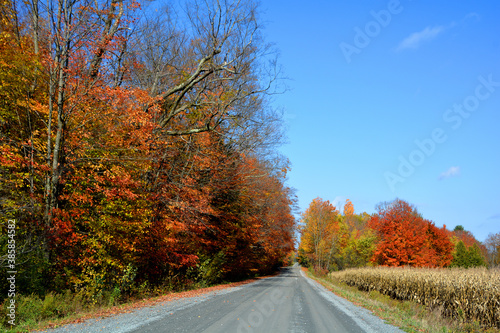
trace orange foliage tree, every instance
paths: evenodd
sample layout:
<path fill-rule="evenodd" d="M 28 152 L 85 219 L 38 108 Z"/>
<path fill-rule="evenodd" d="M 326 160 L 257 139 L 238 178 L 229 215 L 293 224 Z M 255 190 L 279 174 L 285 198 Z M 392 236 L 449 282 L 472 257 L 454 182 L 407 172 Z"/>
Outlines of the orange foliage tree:
<path fill-rule="evenodd" d="M 299 249 L 299 255 L 303 258 L 302 261 L 304 264 L 308 264 L 321 270 L 330 270 L 334 264 L 334 256 L 340 249 L 344 240 L 339 232 L 341 227 L 340 222 L 340 215 L 336 207 L 327 200 L 325 201 L 320 198 L 316 198 L 310 204 L 307 210 L 302 214 L 301 221 L 301 241 Z"/>
<path fill-rule="evenodd" d="M 421 216 L 413 206 L 402 200 L 397 199 L 389 203 L 385 203 L 379 206 L 378 213 L 372 216 L 369 222 L 370 227 L 375 231 L 378 237 L 378 243 L 372 261 L 380 265 L 394 266 L 439 267 L 448 266 L 452 259 L 452 255 L 453 245 L 448 238 L 444 227 L 440 229 L 436 227 L 432 221 L 426 220 Z"/>
<path fill-rule="evenodd" d="M 267 103 L 266 94 L 279 74 L 263 67 L 272 51 L 261 40 L 253 0 L 220 4 L 214 1 L 200 1 L 185 18 L 186 30 L 169 34 L 179 26 L 159 15 L 156 20 L 172 30 L 151 30 L 133 18 L 139 7 L 138 2 L 118 0 L 89 2 L 79 1 L 62 2 L 52 1 L 42 11 L 38 1 L 15 2 L 0 0 L 0 174 L 2 178 L 0 210 L 18 221 L 20 248 L 31 256 L 28 261 L 19 251 L 20 260 L 31 264 L 19 268 L 19 290 L 42 293 L 48 290 L 82 290 L 95 301 L 106 290 L 130 291 L 130 286 L 142 284 L 184 283 L 194 280 L 209 284 L 225 279 L 268 272 L 281 264 L 294 247 L 293 191 L 285 185 L 288 165 L 283 161 L 277 164 L 269 156 L 279 142 L 279 117 Z M 144 34 L 134 36 L 132 26 Z M 4 250 L 6 237 L 1 237 L 0 245 Z M 2 278 L 1 290 L 6 288 L 6 279 Z"/>
<path fill-rule="evenodd" d="M 339 214 L 335 207 L 328 202 L 316 197 L 311 203 L 307 210 L 302 214 L 301 237 L 299 249 L 299 261 L 305 265 L 311 265 L 322 271 L 340 270 L 351 267 L 358 267 L 367 265 L 373 254 L 375 235 L 372 229 L 367 226 L 369 215 L 365 213 L 355 215 L 353 203 L 348 199 L 344 206 L 343 215 Z"/>
<path fill-rule="evenodd" d="M 344 236 L 345 240 L 341 250 L 341 254 L 338 259 L 339 264 L 339 268 L 359 267 L 367 265 L 373 255 L 374 247 L 375 235 L 372 229 L 367 226 L 367 223 L 370 216 L 366 213 L 358 214 L 354 214 L 354 207 L 351 201 L 347 199 L 343 209 L 342 222 L 344 226 Z"/>

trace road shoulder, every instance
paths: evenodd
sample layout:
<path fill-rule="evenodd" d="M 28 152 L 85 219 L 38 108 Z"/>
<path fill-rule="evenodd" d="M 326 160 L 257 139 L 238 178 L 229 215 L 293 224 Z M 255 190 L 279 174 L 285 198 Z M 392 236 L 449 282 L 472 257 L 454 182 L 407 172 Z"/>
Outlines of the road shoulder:
<path fill-rule="evenodd" d="M 348 316 L 352 318 L 357 325 L 367 332 L 392 332 L 397 333 L 404 332 L 399 328 L 388 323 L 376 315 L 371 311 L 340 296 L 335 293 L 322 281 L 314 277 L 308 276 L 308 274 L 301 269 L 301 274 L 312 287 L 324 298 L 346 314 Z"/>

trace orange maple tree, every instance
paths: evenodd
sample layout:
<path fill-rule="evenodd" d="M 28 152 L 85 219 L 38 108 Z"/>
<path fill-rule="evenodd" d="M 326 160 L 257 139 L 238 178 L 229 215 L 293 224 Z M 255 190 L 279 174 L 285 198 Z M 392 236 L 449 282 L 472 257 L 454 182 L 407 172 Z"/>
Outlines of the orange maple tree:
<path fill-rule="evenodd" d="M 117 290 L 125 294 L 137 285 L 186 284 L 194 281 L 207 284 L 267 272 L 282 264 L 294 247 L 293 191 L 285 185 L 288 165 L 284 160 L 277 164 L 268 156 L 279 142 L 279 120 L 266 103 L 266 92 L 273 84 L 264 83 L 261 58 L 271 55 L 265 44 L 252 37 L 259 27 L 252 6 L 200 2 L 197 15 L 187 15 L 185 24 L 191 27 L 171 35 L 161 29 L 147 30 L 149 20 L 139 21 L 139 5 L 136 1 L 54 2 L 42 10 L 36 1 L 17 2 L 0 0 L 0 174 L 2 178 L 0 209 L 16 219 L 20 228 L 18 241 L 24 244 L 20 259 L 31 263 L 30 267 L 20 267 L 19 290 L 43 294 L 47 291 L 68 289 L 81 292 L 95 302 L 105 290 Z M 173 22 L 160 15 L 157 23 L 176 31 Z M 217 20 L 229 25 L 223 29 L 209 29 Z M 155 36 L 163 40 L 176 39 L 171 43 L 156 43 Z M 218 14 L 216 21 L 212 15 L 203 15 L 202 11 Z M 134 35 L 136 29 L 148 34 Z M 7 288 L 5 279 L 0 288 Z"/>
<path fill-rule="evenodd" d="M 396 199 L 395 201 L 380 205 L 378 209 L 378 213 L 373 215 L 369 221 L 369 226 L 377 232 L 378 240 L 377 246 L 372 261 L 380 265 L 394 266 L 439 267 L 447 266 L 451 262 L 453 246 L 448 238 L 444 227 L 440 229 L 436 227 L 432 221 L 426 220 L 421 216 L 413 206 L 402 200 Z"/>

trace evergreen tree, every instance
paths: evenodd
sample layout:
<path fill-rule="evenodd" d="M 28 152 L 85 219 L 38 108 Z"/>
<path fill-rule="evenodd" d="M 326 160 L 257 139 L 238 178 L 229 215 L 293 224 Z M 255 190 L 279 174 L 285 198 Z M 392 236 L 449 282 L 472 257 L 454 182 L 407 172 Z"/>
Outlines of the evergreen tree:
<path fill-rule="evenodd" d="M 472 267 L 487 266 L 486 262 L 477 243 L 476 242 L 473 246 L 469 247 L 468 252 L 468 267 Z"/>
<path fill-rule="evenodd" d="M 455 251 L 453 255 L 453 259 L 450 266 L 453 267 L 467 267 L 468 265 L 467 260 L 468 252 L 466 247 L 463 241 L 459 241 L 456 246 Z"/>
<path fill-rule="evenodd" d="M 455 252 L 453 258 L 453 260 L 450 266 L 453 267 L 461 267 L 466 268 L 473 267 L 486 266 L 486 263 L 477 243 L 476 243 L 468 248 L 465 245 L 463 241 L 459 241 L 456 246 Z"/>

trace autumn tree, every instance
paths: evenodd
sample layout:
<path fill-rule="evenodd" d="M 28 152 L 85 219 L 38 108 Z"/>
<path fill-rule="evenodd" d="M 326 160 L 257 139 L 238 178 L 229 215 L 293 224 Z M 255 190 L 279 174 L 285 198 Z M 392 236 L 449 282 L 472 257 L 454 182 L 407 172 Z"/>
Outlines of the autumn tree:
<path fill-rule="evenodd" d="M 498 267 L 500 264 L 500 233 L 495 233 L 497 234 L 489 234 L 487 238 L 484 243 L 487 249 L 488 253 L 487 259 L 490 267 Z"/>
<path fill-rule="evenodd" d="M 366 213 L 362 214 L 354 214 L 354 207 L 351 201 L 347 199 L 343 210 L 343 214 L 341 218 L 345 226 L 346 230 L 345 239 L 340 256 L 341 268 L 358 267 L 365 266 L 369 264 L 374 252 L 376 239 L 375 234 L 372 229 L 367 226 L 368 221 L 370 216 Z"/>
<path fill-rule="evenodd" d="M 165 6 L 157 12 L 150 13 L 143 19 L 138 27 L 140 32 L 129 52 L 129 57 L 136 63 L 131 79 L 133 83 L 148 91 L 153 100 L 145 106 L 147 112 L 156 112 L 162 135 L 184 135 L 216 130 L 220 127 L 227 138 L 251 145 L 251 140 L 266 138 L 260 135 L 249 135 L 257 128 L 264 128 L 278 122 L 280 118 L 273 115 L 274 111 L 267 106 L 264 96 L 276 92 L 276 83 L 280 74 L 273 55 L 274 51 L 262 38 L 257 6 L 252 0 L 230 2 L 226 1 L 190 1 L 182 11 L 187 14 L 182 17 L 177 16 L 175 8 Z M 266 136 L 271 136 L 273 132 L 267 132 Z"/>
<path fill-rule="evenodd" d="M 154 200 L 160 204 L 152 213 L 152 220 L 141 243 L 140 267 L 152 282 L 162 276 L 174 275 L 180 272 L 184 272 L 197 281 L 212 283 L 221 279 L 242 277 L 250 273 L 263 272 L 277 266 L 293 249 L 294 220 L 290 208 L 293 204 L 293 193 L 283 185 L 283 178 L 268 164 L 255 158 L 246 157 L 236 152 L 215 132 L 205 132 L 195 136 L 177 137 L 178 141 L 185 145 L 183 150 L 172 150 L 173 155 L 165 162 L 171 165 L 176 161 L 189 164 L 190 168 L 157 169 L 168 179 L 162 188 L 155 191 L 156 196 Z M 181 158 L 182 154 L 189 159 Z"/>
<path fill-rule="evenodd" d="M 344 206 L 342 215 L 334 207 L 320 199 L 315 199 L 310 205 L 308 209 L 303 215 L 301 222 L 304 223 L 301 227 L 301 241 L 299 249 L 299 261 L 305 265 L 314 265 L 323 270 L 339 270 L 351 267 L 361 267 L 369 264 L 374 252 L 376 236 L 373 230 L 367 226 L 370 215 L 365 213 L 355 214 L 354 207 L 351 201 L 347 200 Z M 320 258 L 323 265 L 319 267 L 317 258 Z M 329 208 L 331 213 L 327 214 Z"/>
<path fill-rule="evenodd" d="M 218 210 L 211 203 L 220 186 L 231 186 L 238 193 L 249 184 L 240 177 L 247 160 L 244 156 L 270 156 L 274 146 L 280 142 L 280 115 L 267 105 L 266 96 L 274 91 L 273 84 L 277 77 L 277 72 L 264 73 L 270 48 L 262 42 L 255 4 L 251 1 L 223 2 L 205 2 L 191 1 L 185 10 L 186 17 L 177 17 L 173 9 L 168 7 L 161 9 L 158 16 L 148 15 L 137 26 L 138 31 L 128 52 L 128 61 L 134 63 L 129 82 L 149 93 L 150 101 L 144 105 L 144 111 L 151 115 L 155 124 L 149 157 L 151 164 L 146 174 L 146 188 L 149 193 L 152 211 L 146 235 L 155 248 L 161 251 L 163 255 L 154 255 L 149 246 L 145 249 L 145 257 L 152 258 L 143 265 L 156 266 L 156 271 L 147 274 L 159 276 L 192 267 L 201 261 L 209 265 L 226 265 L 234 257 L 240 259 L 245 254 L 243 237 L 252 235 L 254 228 L 246 228 L 247 235 L 240 235 L 240 248 L 231 250 L 221 248 L 208 250 L 193 248 L 193 237 L 203 246 L 210 248 L 212 241 L 207 241 L 206 234 L 218 229 L 212 225 L 220 223 L 215 216 L 227 214 Z M 226 222 L 247 223 L 256 217 L 243 218 L 229 215 L 224 223 L 228 229 L 235 228 Z M 253 243 L 261 242 L 257 234 L 248 239 L 248 246 L 259 247 Z M 225 207 L 240 206 L 242 197 L 238 196 L 235 201 Z M 241 266 L 240 272 L 246 273 L 254 263 Z M 245 201 L 243 211 L 252 206 L 253 201 Z M 218 263 L 208 260 L 210 256 L 221 258 Z M 266 172 L 259 177 L 267 179 Z"/>
<path fill-rule="evenodd" d="M 294 248 L 295 219 L 292 214 L 292 209 L 295 200 L 293 192 L 283 184 L 283 173 L 279 170 L 274 170 L 268 163 L 249 157 L 243 159 L 237 174 L 238 187 L 227 188 L 219 194 L 227 193 L 217 198 L 218 207 L 225 202 L 226 207 L 232 209 L 219 211 L 219 223 L 228 233 L 228 242 L 222 244 L 229 265 L 224 266 L 230 275 L 237 275 L 241 272 L 263 270 L 268 272 L 283 263 L 283 261 Z M 230 225 L 225 221 L 233 221 Z M 230 192 L 231 196 L 227 196 Z"/>
<path fill-rule="evenodd" d="M 421 266 L 440 267 L 447 266 L 451 262 L 453 245 L 449 240 L 444 230 L 436 227 L 433 222 L 424 219 L 413 206 L 397 198 L 394 202 L 384 203 L 379 205 L 377 214 L 373 215 L 369 222 L 370 227 L 374 229 L 378 237 L 378 243 L 372 261 L 380 265 L 397 266 L 407 265 L 421 267 Z"/>
<path fill-rule="evenodd" d="M 0 212 L 5 220 L 10 219 L 14 220 L 16 225 L 16 269 L 19 273 L 17 281 L 22 292 L 32 290 L 37 293 L 43 289 L 45 283 L 38 273 L 45 271 L 46 263 L 41 256 L 43 240 L 43 229 L 39 219 L 41 208 L 41 196 L 40 181 L 45 171 L 45 164 L 39 153 L 43 150 L 43 141 L 40 137 L 44 123 L 38 116 L 35 107 L 43 97 L 43 93 L 35 88 L 41 72 L 42 65 L 29 32 L 29 21 L 19 14 L 18 3 L 10 1 L 0 1 L 0 175 L 1 179 L 0 192 Z M 4 267 L 7 257 L 7 241 L 6 224 L 1 226 L 0 247 L 2 254 L 0 262 Z M 0 287 L 4 290 L 7 285 L 3 282 Z M 6 272 L 2 271 L 2 282 Z"/>
<path fill-rule="evenodd" d="M 462 225 L 457 225 L 453 230 L 451 235 L 449 236 L 451 237 L 453 242 L 457 244 L 461 240 L 467 248 L 468 247 L 472 246 L 476 243 L 478 243 L 478 242 L 472 233 L 464 228 Z"/>
<path fill-rule="evenodd" d="M 344 205 L 343 212 L 343 216 L 348 219 L 354 216 L 354 207 L 351 201 L 352 200 L 347 199 Z"/>
<path fill-rule="evenodd" d="M 25 193 L 17 192 L 30 201 L 29 206 L 25 204 L 20 207 L 30 207 L 31 217 L 18 217 L 21 223 L 29 223 L 27 230 L 33 230 L 43 249 L 45 261 L 49 261 L 51 252 L 50 241 L 58 212 L 64 210 L 64 188 L 70 186 L 66 177 L 79 168 L 79 148 L 71 145 L 88 134 L 85 127 L 99 116 L 99 99 L 106 84 L 105 74 L 101 70 L 104 64 L 109 65 L 113 58 L 110 54 L 119 33 L 124 12 L 136 5 L 132 2 L 115 1 L 105 2 L 71 1 L 62 2 L 50 1 L 41 5 L 38 0 L 22 2 L 2 2 L 2 12 L 7 15 L 2 17 L 2 24 L 12 24 L 2 27 L 2 45 L 2 61 L 8 61 L 8 68 L 2 68 L 2 88 L 7 95 L 2 99 L 8 106 L 2 114 L 2 149 L 6 158 L 4 166 L 9 165 L 24 169 L 24 176 L 11 173 L 18 181 L 23 181 Z M 7 186 L 10 192 L 15 192 Z"/>
<path fill-rule="evenodd" d="M 1 211 L 18 222 L 25 245 L 21 248 L 32 256 L 23 274 L 25 289 L 37 291 L 69 289 L 80 292 L 95 303 L 110 288 L 127 294 L 134 283 L 188 283 L 191 279 L 209 284 L 225 279 L 265 272 L 280 265 L 293 249 L 294 220 L 291 210 L 295 200 L 293 191 L 285 185 L 288 163 L 273 150 L 281 141 L 281 114 L 269 106 L 268 96 L 276 91 L 275 83 L 279 75 L 272 49 L 262 39 L 257 7 L 253 1 L 220 2 L 216 1 L 192 1 L 186 5 L 185 16 L 175 16 L 174 11 L 160 12 L 160 16 L 140 15 L 139 4 L 133 1 L 50 1 L 43 4 L 35 0 L 19 3 L 20 9 L 8 0 L 0 2 L 2 14 L 0 44 L 0 137 Z"/>
<path fill-rule="evenodd" d="M 49 77 L 48 98 L 45 109 L 47 141 L 45 152 L 48 169 L 45 182 L 45 206 L 44 217 L 47 231 L 53 227 L 54 215 L 58 208 L 65 174 L 75 161 L 71 153 L 73 147 L 68 147 L 72 139 L 79 135 L 78 130 L 99 116 L 98 105 L 94 104 L 96 93 L 106 85 L 105 73 L 102 69 L 103 64 L 111 59 L 108 55 L 112 49 L 123 23 L 122 19 L 125 9 L 135 7 L 134 3 L 125 4 L 123 0 L 113 0 L 109 2 L 89 2 L 73 1 L 49 3 L 47 14 L 47 25 L 42 29 L 46 36 L 44 57 L 47 64 L 46 68 Z"/>
<path fill-rule="evenodd" d="M 307 210 L 302 214 L 301 221 L 301 241 L 299 249 L 299 253 L 306 257 L 311 265 L 322 270 L 330 270 L 333 263 L 334 255 L 341 249 L 341 240 L 338 233 L 339 227 L 339 211 L 327 200 L 325 201 L 320 198 L 316 198 L 310 204 Z"/>

